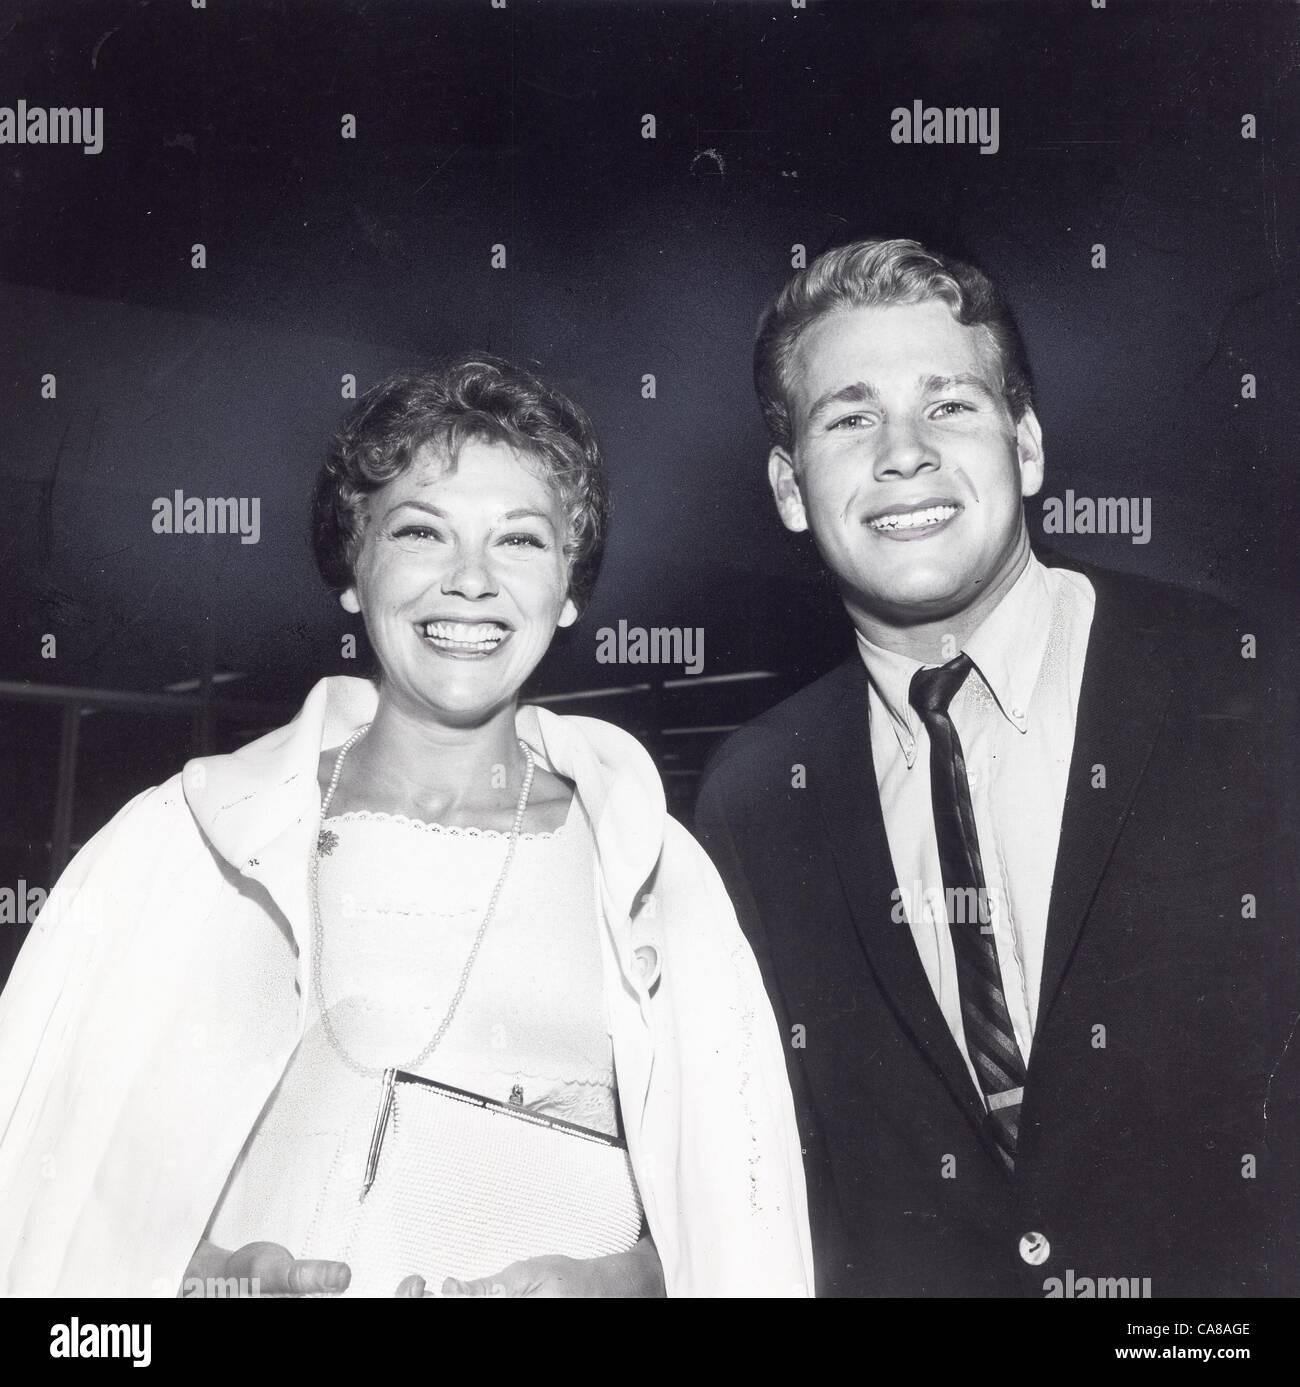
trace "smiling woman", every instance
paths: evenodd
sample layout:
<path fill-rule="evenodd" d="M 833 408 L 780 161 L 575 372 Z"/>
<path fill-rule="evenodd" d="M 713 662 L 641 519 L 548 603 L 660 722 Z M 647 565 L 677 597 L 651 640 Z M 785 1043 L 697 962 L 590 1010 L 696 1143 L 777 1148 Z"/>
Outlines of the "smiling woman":
<path fill-rule="evenodd" d="M 568 520 L 560 498 L 540 464 L 505 441 L 476 439 L 463 442 L 454 456 L 437 442 L 421 445 L 407 470 L 375 492 L 351 583 L 341 596 L 345 610 L 362 614 L 393 697 L 410 709 L 437 707 L 442 718 L 477 717 L 483 708 L 512 696 L 543 655 L 557 627 L 571 625 L 578 615 L 569 585 Z"/>
<path fill-rule="evenodd" d="M 293 723 L 228 756 L 205 757 L 126 807 L 77 857 L 53 893 L 0 1001 L 0 1266 L 8 1294 L 134 1294 L 237 1283 L 266 1294 L 805 1295 L 813 1289 L 802 1168 L 780 1038 L 757 969 L 716 871 L 692 837 L 666 814 L 658 773 L 637 741 L 609 724 L 518 706 L 518 694 L 559 627 L 575 622 L 598 573 L 608 511 L 599 452 L 586 415 L 554 389 L 501 361 L 476 356 L 438 372 L 407 372 L 376 385 L 344 426 L 316 487 L 312 523 L 318 567 L 347 610 L 363 617 L 381 669 L 378 680 L 322 679 Z M 80 898 L 108 903 L 88 923 Z"/>

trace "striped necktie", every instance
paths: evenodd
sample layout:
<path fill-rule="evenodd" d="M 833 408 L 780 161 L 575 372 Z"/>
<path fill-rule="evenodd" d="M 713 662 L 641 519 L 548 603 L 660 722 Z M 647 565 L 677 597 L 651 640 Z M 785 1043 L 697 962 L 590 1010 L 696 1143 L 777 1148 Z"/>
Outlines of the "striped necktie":
<path fill-rule="evenodd" d="M 992 1135 L 1008 1170 L 1014 1169 L 1025 1069 L 1007 1007 L 993 931 L 980 928 L 991 919 L 982 863 L 962 746 L 948 712 L 950 702 L 973 668 L 971 658 L 963 654 L 942 667 L 917 670 L 910 684 L 909 700 L 929 733 L 932 808 L 956 966 L 965 1043 L 986 1103 Z M 977 902 L 973 920 L 957 903 L 967 903 Z"/>

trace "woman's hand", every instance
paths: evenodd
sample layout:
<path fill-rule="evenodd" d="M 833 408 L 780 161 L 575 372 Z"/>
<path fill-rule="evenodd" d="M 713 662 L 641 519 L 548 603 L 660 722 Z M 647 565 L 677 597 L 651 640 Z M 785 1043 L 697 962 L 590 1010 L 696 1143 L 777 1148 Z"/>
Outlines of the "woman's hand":
<path fill-rule="evenodd" d="M 442 1296 L 561 1297 L 664 1297 L 665 1291 L 660 1260 L 651 1238 L 647 1234 L 629 1252 L 591 1259 L 576 1259 L 560 1256 L 544 1256 L 514 1263 L 497 1274 L 468 1282 L 449 1277 L 442 1286 Z M 406 1298 L 426 1295 L 424 1278 L 414 1275 L 403 1280 L 396 1293 Z"/>
<path fill-rule="evenodd" d="M 346 1290 L 352 1273 L 346 1263 L 325 1260 L 297 1259 L 284 1247 L 270 1242 L 249 1243 L 234 1251 L 228 1251 L 205 1239 L 200 1242 L 187 1271 L 182 1293 L 186 1296 L 231 1298 L 242 1296 L 280 1297 L 335 1293 Z"/>

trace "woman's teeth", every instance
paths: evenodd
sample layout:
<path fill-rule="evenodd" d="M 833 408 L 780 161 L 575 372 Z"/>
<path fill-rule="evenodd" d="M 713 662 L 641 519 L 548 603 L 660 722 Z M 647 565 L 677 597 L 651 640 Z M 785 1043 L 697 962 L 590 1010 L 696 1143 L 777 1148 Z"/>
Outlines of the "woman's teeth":
<path fill-rule="evenodd" d="M 958 507 L 954 505 L 940 505 L 910 512 L 887 515 L 868 522 L 870 528 L 880 531 L 888 530 L 911 529 L 939 523 L 949 518 L 957 513 Z"/>
<path fill-rule="evenodd" d="M 459 652 L 486 652 L 495 649 L 507 633 L 505 628 L 495 623 L 467 623 L 452 621 L 438 621 L 425 624 L 424 637 L 437 648 Z"/>

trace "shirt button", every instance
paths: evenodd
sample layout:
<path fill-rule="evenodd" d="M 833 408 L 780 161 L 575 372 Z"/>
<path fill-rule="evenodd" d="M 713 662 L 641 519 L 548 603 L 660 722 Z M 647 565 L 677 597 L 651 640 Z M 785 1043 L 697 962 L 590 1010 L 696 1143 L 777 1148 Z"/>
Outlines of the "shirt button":
<path fill-rule="evenodd" d="M 1049 1258 L 1051 1251 L 1050 1244 L 1046 1236 L 1039 1232 L 1029 1232 L 1022 1236 L 1019 1242 L 1019 1253 L 1023 1261 L 1032 1266 L 1042 1265 Z"/>

